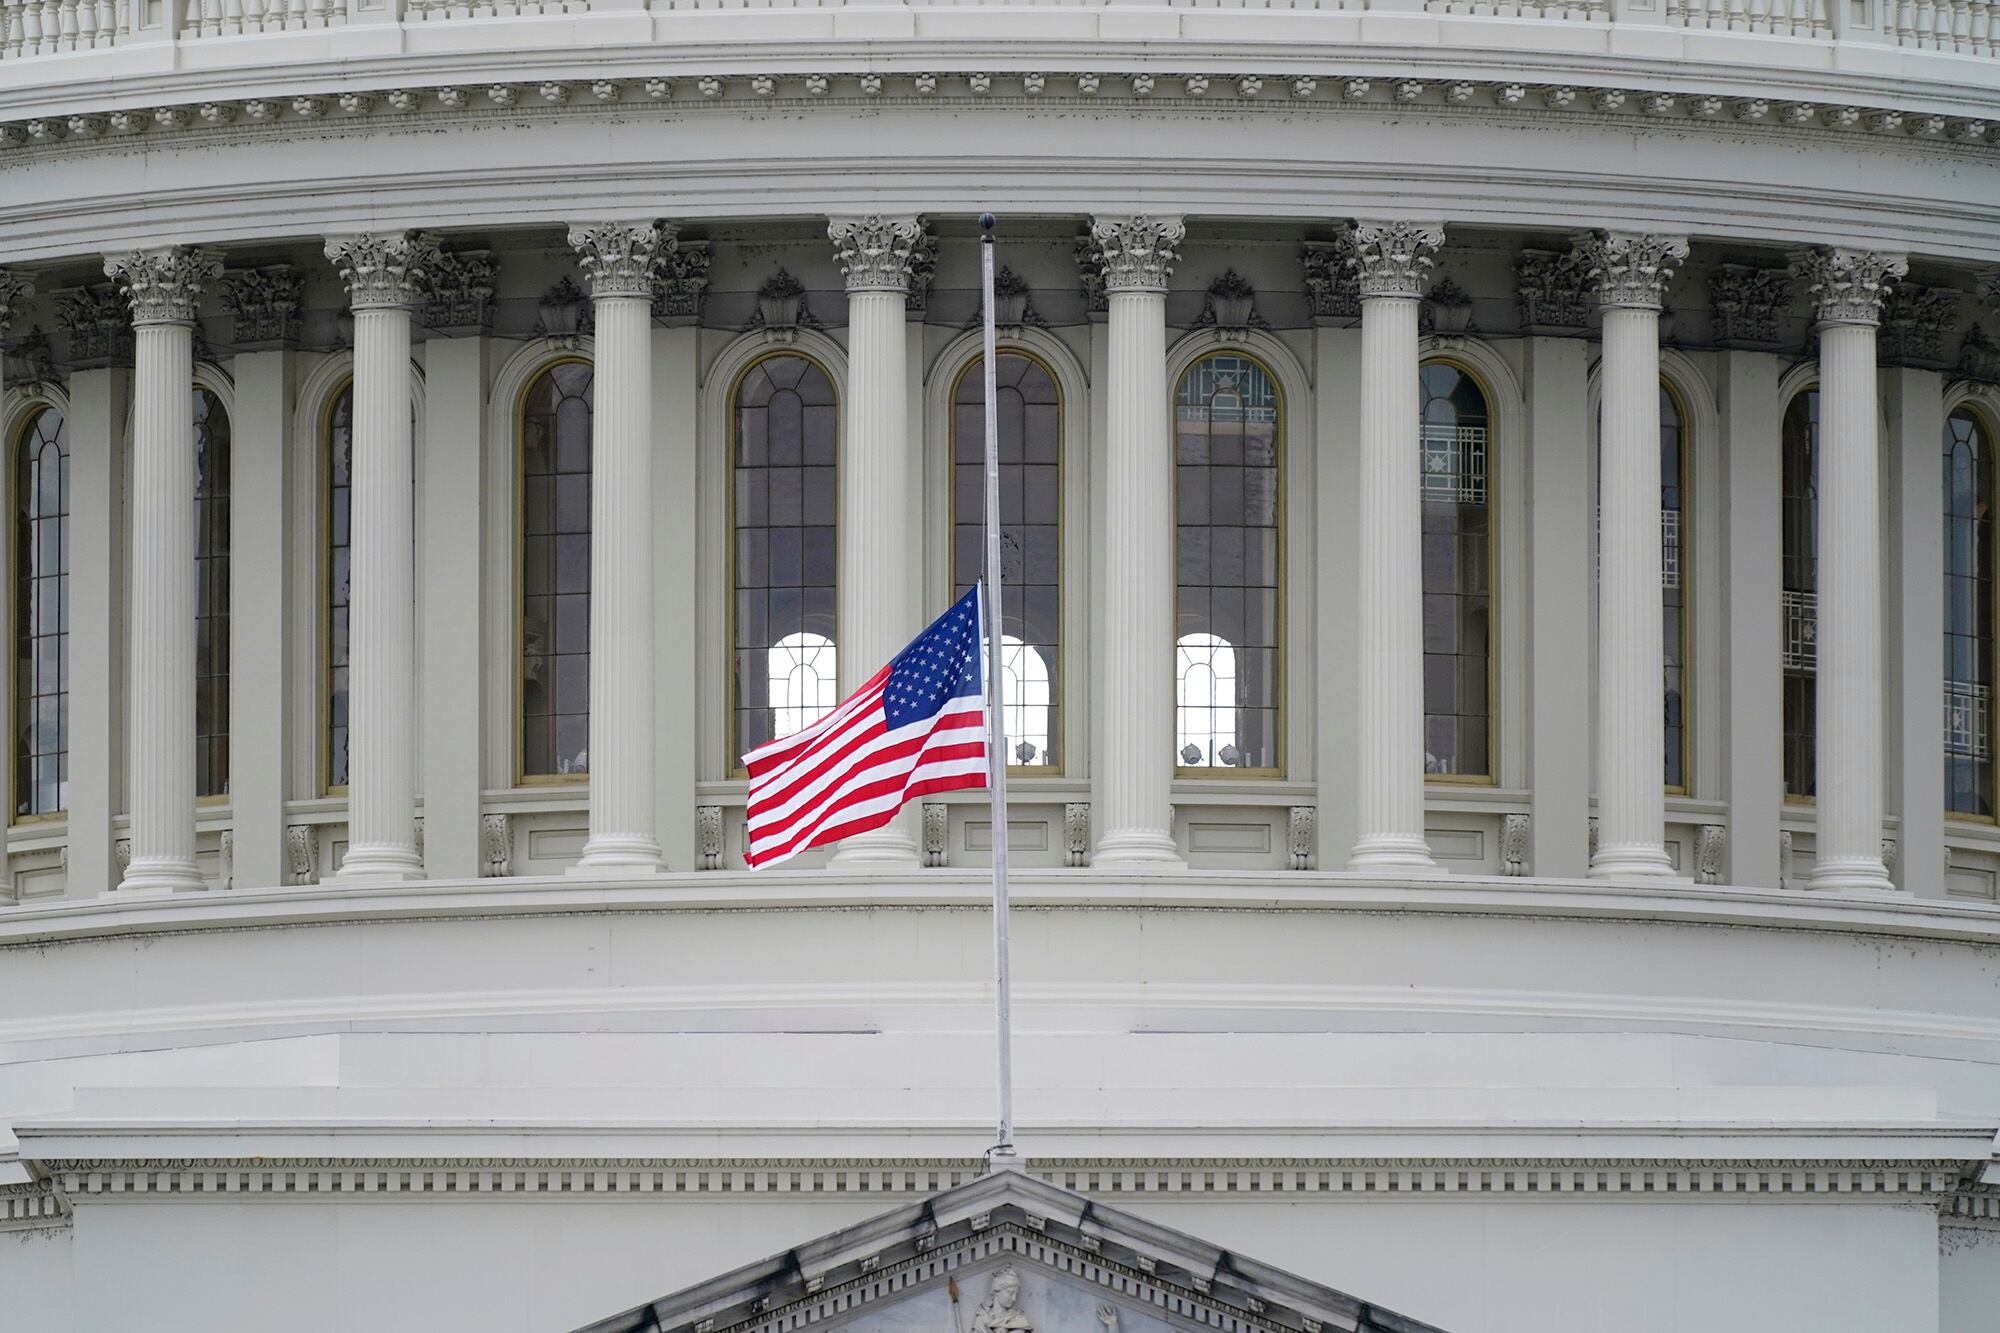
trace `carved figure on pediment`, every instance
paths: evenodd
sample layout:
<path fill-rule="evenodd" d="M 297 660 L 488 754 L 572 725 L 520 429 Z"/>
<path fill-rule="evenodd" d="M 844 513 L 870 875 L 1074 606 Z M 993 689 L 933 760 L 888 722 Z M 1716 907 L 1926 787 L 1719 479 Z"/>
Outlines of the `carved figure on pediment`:
<path fill-rule="evenodd" d="M 969 1333 L 1033 1333 L 1035 1326 L 1032 1320 L 1020 1307 L 1022 1286 L 1020 1277 L 1011 1264 L 997 1270 L 993 1276 L 987 1297 L 975 1310 L 971 1319 Z"/>

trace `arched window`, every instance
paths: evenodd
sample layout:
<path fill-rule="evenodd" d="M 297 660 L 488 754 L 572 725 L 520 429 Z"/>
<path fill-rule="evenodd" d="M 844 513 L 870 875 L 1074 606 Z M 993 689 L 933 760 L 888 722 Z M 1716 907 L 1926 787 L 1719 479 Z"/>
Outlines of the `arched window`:
<path fill-rule="evenodd" d="M 1490 414 L 1485 393 L 1472 376 L 1451 363 L 1435 362 L 1420 367 L 1420 418 L 1425 728 L 1425 772 L 1435 777 L 1487 779 L 1492 776 L 1492 708 L 1490 696 L 1493 599 L 1489 478 Z"/>
<path fill-rule="evenodd" d="M 1963 409 L 1950 414 L 1943 431 L 1944 630 L 1944 732 L 1946 808 L 1949 812 L 1990 818 L 1995 815 L 1994 739 L 1992 706 L 1995 660 L 1994 474 L 1991 437 L 1972 413 Z"/>
<path fill-rule="evenodd" d="M 815 361 L 795 353 L 779 353 L 757 361 L 742 375 L 732 396 L 731 486 L 734 756 L 812 722 L 837 701 L 833 689 L 837 636 L 835 628 L 838 405 L 832 380 Z M 795 704 L 773 690 L 779 679 L 799 684 Z"/>
<path fill-rule="evenodd" d="M 1238 702 L 1237 651 L 1231 643 L 1211 633 L 1183 634 L 1176 646 L 1176 741 L 1179 763 L 1184 767 L 1241 765 L 1242 757 L 1236 743 Z"/>
<path fill-rule="evenodd" d="M 51 815 L 66 811 L 68 791 L 68 690 L 69 458 L 65 417 L 50 406 L 30 418 L 16 444 L 14 481 L 15 489 L 15 818 Z"/>
<path fill-rule="evenodd" d="M 230 421 L 218 396 L 199 385 L 193 391 L 194 435 L 196 462 L 196 753 L 198 797 L 218 797 L 229 792 L 230 692 L 231 637 L 230 630 Z"/>
<path fill-rule="evenodd" d="M 547 368 L 531 383 L 524 396 L 520 418 L 521 571 L 520 610 L 520 775 L 528 780 L 585 775 L 589 769 L 589 654 L 593 367 L 584 361 L 565 361 Z"/>
<path fill-rule="evenodd" d="M 329 792 L 344 789 L 348 781 L 348 695 L 352 485 L 353 393 L 351 381 L 338 392 L 329 406 L 326 427 L 326 563 L 325 567 L 326 725 L 325 784 Z"/>
<path fill-rule="evenodd" d="M 1177 763 L 1185 770 L 1224 768 L 1276 772 L 1280 763 L 1278 710 L 1281 556 L 1280 506 L 1281 412 L 1277 381 L 1263 365 L 1242 353 L 1216 353 L 1199 360 L 1182 375 L 1175 397 L 1176 599 Z M 1227 706 L 1222 705 L 1221 659 L 1226 649 L 1230 664 Z M 1201 697 L 1213 678 L 1209 704 L 1190 713 L 1188 699 Z M 1202 741 L 1178 739 L 1183 730 Z"/>
<path fill-rule="evenodd" d="M 1807 800 L 1815 794 L 1816 706 L 1817 490 L 1819 463 L 1819 392 L 1811 388 L 1793 397 L 1783 420 L 1781 450 L 1781 557 L 1783 774 L 1787 797 Z"/>
<path fill-rule="evenodd" d="M 1061 399 L 1054 376 L 1040 361 L 1019 352 L 1001 352 L 996 361 L 1002 584 L 1003 677 L 1011 765 L 1047 772 L 1059 766 L 1060 731 L 1055 683 L 1059 678 L 1061 631 Z M 981 363 L 975 360 L 960 373 L 953 398 L 953 569 L 958 596 L 982 577 L 985 567 L 984 489 L 984 399 Z"/>

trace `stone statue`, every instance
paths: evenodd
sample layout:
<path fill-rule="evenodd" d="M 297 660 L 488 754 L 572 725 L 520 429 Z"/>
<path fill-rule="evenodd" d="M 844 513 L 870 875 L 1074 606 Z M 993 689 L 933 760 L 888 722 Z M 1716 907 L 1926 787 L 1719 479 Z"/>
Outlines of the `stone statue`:
<path fill-rule="evenodd" d="M 992 1279 L 987 1298 L 974 1312 L 969 1333 L 1033 1333 L 1034 1323 L 1020 1307 L 1021 1281 L 1011 1264 L 996 1271 Z"/>

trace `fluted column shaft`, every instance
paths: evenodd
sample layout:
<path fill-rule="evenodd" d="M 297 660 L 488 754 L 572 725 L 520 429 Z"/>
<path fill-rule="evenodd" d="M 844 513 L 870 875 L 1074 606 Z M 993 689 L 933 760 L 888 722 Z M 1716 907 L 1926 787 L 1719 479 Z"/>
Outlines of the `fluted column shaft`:
<path fill-rule="evenodd" d="M 131 304 L 135 332 L 131 685 L 131 764 L 128 799 L 132 855 L 120 890 L 196 890 L 206 887 L 195 863 L 196 469 L 192 405 L 193 323 L 201 287 L 219 272 L 219 262 L 206 252 L 167 248 L 107 258 L 106 267 Z"/>
<path fill-rule="evenodd" d="M 349 843 L 338 877 L 348 880 L 396 880 L 421 877 L 423 867 L 415 843 L 416 718 L 413 528 L 413 452 L 410 386 L 410 306 L 419 298 L 423 272 L 435 259 L 435 246 L 416 233 L 332 237 L 326 247 L 348 284 L 354 316 L 352 486 L 349 639 Z"/>
<path fill-rule="evenodd" d="M 1349 868 L 1424 873 L 1435 871 L 1424 833 L 1423 786 L 1422 491 L 1419 428 L 1419 313 L 1425 274 L 1444 235 L 1437 225 L 1362 222 L 1348 232 L 1352 260 L 1359 271 L 1362 312 L 1359 489 L 1358 644 L 1356 681 L 1359 745 L 1356 762 L 1357 838 L 1349 859 Z"/>
<path fill-rule="evenodd" d="M 1816 682 L 1816 858 L 1809 883 L 1819 890 L 1891 890 L 1881 850 L 1883 809 L 1882 666 L 1876 335 L 1881 299 L 1908 264 L 1899 256 L 1821 248 L 1794 257 L 1794 269 L 1804 278 L 1817 304 L 1820 377 Z"/>
<path fill-rule="evenodd" d="M 828 231 L 847 279 L 849 379 L 838 473 L 838 567 L 836 668 L 840 695 L 846 696 L 903 649 L 922 626 L 909 593 L 917 519 L 903 499 L 909 494 L 909 420 L 905 306 L 913 263 L 920 262 L 928 242 L 920 217 L 832 218 Z M 907 813 L 883 828 L 845 839 L 832 860 L 841 867 L 911 870 L 920 864 Z"/>
<path fill-rule="evenodd" d="M 1589 868 L 1593 877 L 1656 876 L 1674 873 L 1665 847 L 1662 556 L 1659 379 L 1659 316 L 1665 285 L 1689 246 L 1679 237 L 1600 233 L 1580 238 L 1578 247 L 1596 284 L 1602 318 L 1597 635 L 1596 763 L 1598 843 Z"/>
<path fill-rule="evenodd" d="M 1165 361 L 1166 286 L 1185 227 L 1178 218 L 1098 218 L 1093 224 L 1108 300 L 1108 354 L 1105 441 L 1103 717 L 1093 820 L 1099 831 L 1093 864 L 1102 867 L 1181 865 L 1170 819 L 1175 730 L 1174 521 L 1174 449 Z"/>
<path fill-rule="evenodd" d="M 673 235 L 655 223 L 577 226 L 569 233 L 592 288 L 595 317 L 595 368 L 592 425 L 590 699 L 589 731 L 590 829 L 577 874 L 646 874 L 661 869 L 662 857 L 655 824 L 655 736 L 652 680 L 655 645 L 652 507 L 651 295 L 656 267 L 673 249 Z"/>

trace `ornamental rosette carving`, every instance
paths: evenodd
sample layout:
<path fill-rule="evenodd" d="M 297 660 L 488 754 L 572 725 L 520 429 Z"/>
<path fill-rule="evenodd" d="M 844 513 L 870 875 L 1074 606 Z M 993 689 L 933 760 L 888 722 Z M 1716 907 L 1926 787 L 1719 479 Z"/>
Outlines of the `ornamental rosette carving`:
<path fill-rule="evenodd" d="M 1815 247 L 1795 252 L 1790 258 L 1791 272 L 1805 283 L 1820 323 L 1875 325 L 1879 320 L 1882 304 L 1891 285 L 1908 270 L 1907 258 L 1899 254 L 1828 247 Z"/>
<path fill-rule="evenodd" d="M 433 273 L 441 258 L 435 240 L 421 231 L 361 233 L 328 237 L 325 244 L 326 257 L 334 264 L 349 293 L 351 309 L 359 310 L 375 308 L 408 308 L 418 304 L 431 285 Z"/>
<path fill-rule="evenodd" d="M 1575 247 L 1588 281 L 1594 286 L 1600 308 L 1659 309 L 1675 269 L 1690 253 L 1686 237 L 1598 230 L 1581 234 L 1575 239 Z"/>
<path fill-rule="evenodd" d="M 275 265 L 257 269 L 227 273 L 220 293 L 225 310 L 233 317 L 232 342 L 238 345 L 278 344 L 295 340 L 299 333 L 302 278 L 290 265 Z"/>
<path fill-rule="evenodd" d="M 654 221 L 639 223 L 609 222 L 571 225 L 567 241 L 578 254 L 579 263 L 594 299 L 606 297 L 641 297 L 651 301 L 656 277 L 668 255 L 676 248 L 676 228 Z"/>
<path fill-rule="evenodd" d="M 191 324 L 194 320 L 203 288 L 222 273 L 221 257 L 210 250 L 166 247 L 105 257 L 105 270 L 129 305 L 134 326 L 157 324 Z"/>
<path fill-rule="evenodd" d="M 1443 225 L 1430 223 L 1358 221 L 1346 231 L 1349 247 L 1347 261 L 1358 278 L 1358 293 L 1361 298 L 1382 297 L 1420 298 L 1424 293 L 1426 277 L 1444 240 Z"/>
<path fill-rule="evenodd" d="M 914 275 L 934 263 L 934 247 L 927 235 L 923 217 L 913 215 L 892 217 L 869 215 L 831 218 L 828 230 L 849 292 L 892 291 L 909 299 Z"/>
<path fill-rule="evenodd" d="M 1106 292 L 1133 291 L 1164 292 L 1178 257 L 1178 245 L 1185 237 L 1185 225 L 1179 217 L 1131 215 L 1093 219 L 1090 232 Z"/>
<path fill-rule="evenodd" d="M 1709 278 L 1714 340 L 1725 347 L 1776 343 L 1779 336 L 1779 322 L 1792 305 L 1793 281 L 1789 270 L 1728 263 L 1721 265 Z"/>
<path fill-rule="evenodd" d="M 0 268 L 0 337 L 5 335 L 14 315 L 35 293 L 34 283 L 25 275 L 13 270 Z"/>

